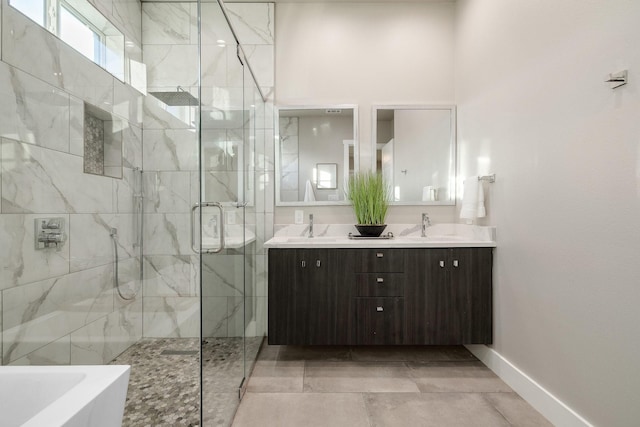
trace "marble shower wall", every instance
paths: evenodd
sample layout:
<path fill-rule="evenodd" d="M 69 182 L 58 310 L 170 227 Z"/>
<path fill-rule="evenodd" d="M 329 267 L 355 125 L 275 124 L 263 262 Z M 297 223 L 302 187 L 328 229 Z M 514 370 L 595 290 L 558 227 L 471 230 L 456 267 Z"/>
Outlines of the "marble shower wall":
<path fill-rule="evenodd" d="M 245 78 L 231 33 L 217 3 L 202 3 L 202 138 L 203 200 L 226 202 L 225 211 L 237 215 L 241 212 L 235 206 L 241 191 L 251 191 L 245 219 L 249 230 L 257 235 L 256 244 L 246 246 L 247 260 L 239 250 L 227 250 L 220 254 L 203 256 L 203 329 L 205 336 L 225 337 L 242 335 L 243 267 L 245 261 L 251 289 L 246 290 L 252 309 L 246 312 L 262 315 L 254 330 L 265 330 L 266 307 L 259 309 L 260 304 L 266 304 L 266 295 L 255 287 L 266 289 L 265 260 L 262 245 L 271 227 L 265 227 L 265 220 L 273 221 L 273 153 L 272 104 L 265 106 L 255 91 L 244 91 Z M 199 147 L 196 125 L 198 110 L 193 106 L 168 106 L 153 96 L 147 96 L 144 108 L 145 270 L 144 291 L 145 337 L 199 337 L 199 259 L 191 249 L 190 222 L 190 207 L 199 201 Z M 142 8 L 142 37 L 145 63 L 148 71 L 148 84 L 150 92 L 176 92 L 177 85 L 198 97 L 198 48 L 197 5 L 193 3 L 144 2 Z M 238 34 L 246 39 L 248 60 L 260 73 L 265 90 L 271 94 L 273 83 L 273 3 L 226 4 Z M 204 210 L 203 223 L 205 227 L 218 227 L 221 220 L 215 210 Z M 250 122 L 245 122 L 244 105 L 253 105 Z M 237 224 L 244 219 L 237 216 Z"/>
<path fill-rule="evenodd" d="M 108 73 L 12 8 L 3 0 L 1 26 L 2 36 L 0 70 L 0 242 L 0 341 L 2 345 L 1 364 L 106 364 L 142 336 L 142 300 L 140 296 L 129 301 L 120 298 L 114 290 L 114 252 L 109 232 L 111 227 L 118 228 L 120 281 L 124 294 L 140 288 L 139 249 L 134 244 L 136 227 L 133 192 L 134 167 L 142 167 L 142 95 Z M 120 131 L 123 143 L 123 178 L 119 179 L 83 173 L 83 122 L 85 101 L 119 118 L 124 125 Z M 138 0 L 94 0 L 93 4 L 126 35 L 130 43 L 129 58 L 139 58 L 141 53 L 140 4 Z M 34 219 L 60 216 L 66 222 L 68 239 L 61 249 L 34 250 Z"/>
<path fill-rule="evenodd" d="M 273 104 L 275 63 L 274 58 L 275 32 L 275 3 L 226 3 L 227 12 L 245 53 L 248 62 L 267 101 L 263 102 L 256 87 L 245 91 L 245 103 L 256 107 L 250 109 L 250 123 L 245 125 L 248 147 L 247 151 L 252 154 L 247 164 L 254 165 L 246 168 L 254 171 L 247 179 L 254 185 L 247 188 L 249 204 L 246 209 L 247 222 L 251 228 L 255 227 L 256 242 L 246 247 L 248 269 L 251 273 L 247 281 L 245 297 L 245 332 L 247 336 L 265 336 L 267 328 L 267 254 L 262 244 L 273 236 L 275 190 L 274 125 Z M 240 336 L 240 329 L 232 327 L 232 319 L 230 319 L 229 336 Z M 245 83 L 250 77 L 245 68 Z"/>

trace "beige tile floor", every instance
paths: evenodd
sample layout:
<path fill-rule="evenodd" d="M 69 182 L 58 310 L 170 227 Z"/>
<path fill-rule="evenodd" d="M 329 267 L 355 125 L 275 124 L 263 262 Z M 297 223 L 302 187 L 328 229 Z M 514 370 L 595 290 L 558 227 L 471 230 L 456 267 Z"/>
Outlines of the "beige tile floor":
<path fill-rule="evenodd" d="M 504 426 L 535 427 L 552 425 L 463 347 L 319 347 L 269 346 L 264 344 L 248 383 L 247 390 L 234 419 L 233 427 L 317 427 L 387 427 L 394 426 L 499 427 Z"/>

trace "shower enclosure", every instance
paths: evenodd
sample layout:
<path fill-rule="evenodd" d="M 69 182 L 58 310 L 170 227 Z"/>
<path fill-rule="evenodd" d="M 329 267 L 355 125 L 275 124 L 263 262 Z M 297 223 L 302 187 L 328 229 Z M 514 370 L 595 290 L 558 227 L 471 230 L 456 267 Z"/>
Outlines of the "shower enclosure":
<path fill-rule="evenodd" d="M 258 289 L 259 278 L 265 279 L 263 256 L 258 246 L 265 238 L 265 200 L 271 197 L 264 152 L 268 107 L 245 52 L 265 46 L 243 45 L 232 24 L 246 25 L 245 21 L 264 22 L 265 28 L 241 28 L 245 34 L 272 34 L 272 5 L 239 6 L 229 10 L 220 2 L 184 3 L 144 2 L 143 10 L 143 53 L 148 69 L 148 89 L 151 96 L 146 99 L 145 126 L 143 131 L 145 202 L 143 340 L 161 339 L 164 347 L 160 354 L 187 355 L 197 349 L 192 339 L 197 338 L 200 346 L 201 417 L 204 425 L 229 423 L 243 391 L 243 386 L 266 330 L 266 298 Z"/>
<path fill-rule="evenodd" d="M 273 134 L 272 105 L 265 97 L 273 83 L 273 3 L 248 3 L 143 1 L 141 10 L 104 7 L 96 0 L 96 8 L 122 32 L 128 74 L 137 63 L 146 66 L 146 86 L 140 90 L 88 60 L 5 2 L 2 9 L 2 43 L 0 47 L 0 92 L 9 108 L 0 119 L 1 171 L 0 252 L 0 336 L 2 365 L 85 364 L 125 363 L 133 365 L 124 425 L 164 424 L 229 425 L 266 330 L 266 264 L 261 242 L 271 237 L 273 217 Z M 49 240 L 37 247 L 40 232 Z"/>

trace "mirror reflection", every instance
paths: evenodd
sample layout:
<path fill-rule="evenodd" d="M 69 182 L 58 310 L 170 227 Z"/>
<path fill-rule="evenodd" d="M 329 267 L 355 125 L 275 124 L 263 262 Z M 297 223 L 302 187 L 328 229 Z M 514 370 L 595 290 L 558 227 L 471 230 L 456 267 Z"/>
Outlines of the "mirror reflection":
<path fill-rule="evenodd" d="M 345 184 L 350 176 L 357 167 L 356 149 L 357 131 L 357 110 L 355 106 L 329 106 L 315 107 L 278 107 L 278 137 L 276 147 L 276 204 L 281 205 L 293 205 L 316 204 L 326 205 L 347 203 L 345 196 Z"/>
<path fill-rule="evenodd" d="M 316 185 L 318 189 L 337 189 L 337 163 L 318 163 L 316 166 L 317 175 L 314 178 L 317 184 Z"/>
<path fill-rule="evenodd" d="M 373 108 L 375 150 L 376 154 L 375 169 L 381 172 L 391 187 L 392 203 L 408 205 L 455 205 L 455 106 L 379 106 Z"/>

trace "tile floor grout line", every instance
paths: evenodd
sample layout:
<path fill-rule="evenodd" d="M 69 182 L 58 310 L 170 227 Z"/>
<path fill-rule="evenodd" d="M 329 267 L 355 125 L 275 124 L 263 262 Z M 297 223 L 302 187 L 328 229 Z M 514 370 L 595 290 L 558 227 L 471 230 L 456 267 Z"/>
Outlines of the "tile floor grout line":
<path fill-rule="evenodd" d="M 302 389 L 301 393 L 305 393 L 305 384 L 307 365 L 307 361 L 305 360 L 303 360 L 303 364 L 302 383 Z"/>
<path fill-rule="evenodd" d="M 514 426 L 514 424 L 510 422 L 508 418 L 502 413 L 498 407 L 497 407 L 488 399 L 481 393 L 478 393 L 483 400 L 484 401 L 490 405 L 510 426 Z"/>
<path fill-rule="evenodd" d="M 367 421 L 369 425 L 369 427 L 373 427 L 372 421 L 372 417 L 367 404 L 366 400 L 366 396 L 364 396 L 368 393 L 364 392 L 366 393 L 360 393 L 360 394 L 362 398 L 365 411 L 367 419 Z"/>

